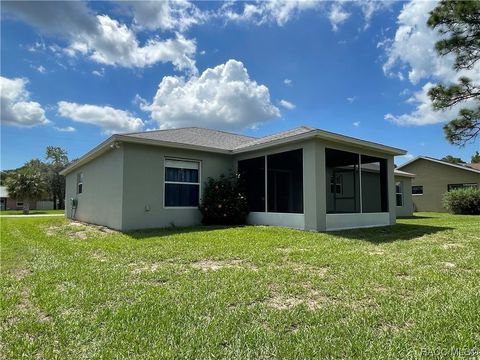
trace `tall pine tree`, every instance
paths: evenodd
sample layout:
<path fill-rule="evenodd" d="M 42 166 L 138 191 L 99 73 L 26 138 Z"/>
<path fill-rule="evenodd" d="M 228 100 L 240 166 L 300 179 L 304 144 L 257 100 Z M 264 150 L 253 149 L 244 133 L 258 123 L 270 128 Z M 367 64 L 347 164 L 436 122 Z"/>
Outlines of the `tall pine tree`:
<path fill-rule="evenodd" d="M 436 29 L 445 37 L 436 43 L 436 49 L 439 55 L 444 56 L 450 54 L 455 54 L 454 69 L 458 71 L 466 69 L 472 69 L 480 57 L 480 0 L 466 1 L 458 1 L 442 0 L 436 8 L 431 12 L 427 23 L 431 28 Z M 460 77 L 458 84 L 450 85 L 439 84 L 430 89 L 429 93 L 434 110 L 444 110 L 468 100 L 474 103 L 474 107 L 462 108 L 459 112 L 457 117 L 444 126 L 445 136 L 450 143 L 460 146 L 475 141 L 480 134 L 480 84 L 476 84 L 470 78 Z"/>

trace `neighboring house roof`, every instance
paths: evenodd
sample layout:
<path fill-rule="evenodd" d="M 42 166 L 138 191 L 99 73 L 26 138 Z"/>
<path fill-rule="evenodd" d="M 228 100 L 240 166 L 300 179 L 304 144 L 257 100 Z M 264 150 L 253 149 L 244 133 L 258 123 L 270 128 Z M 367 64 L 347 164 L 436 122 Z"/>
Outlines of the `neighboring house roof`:
<path fill-rule="evenodd" d="M 410 164 L 419 160 L 424 160 L 433 162 L 448 166 L 454 167 L 460 169 L 480 174 L 480 169 L 478 170 L 474 168 L 468 166 L 468 164 L 455 164 L 444 161 L 429 157 L 425 156 L 419 156 L 409 161 L 408 161 L 397 168 L 398 169 L 400 169 Z"/>
<path fill-rule="evenodd" d="M 267 136 L 258 138 L 235 134 L 221 131 L 195 127 L 122 134 L 115 134 L 62 171 L 62 176 L 67 174 L 76 168 L 88 162 L 114 146 L 119 142 L 125 142 L 179 148 L 229 154 L 241 153 L 269 147 L 313 138 L 317 138 L 345 144 L 357 146 L 394 155 L 404 155 L 406 151 L 396 148 L 321 130 L 314 128 L 304 126 Z"/>
<path fill-rule="evenodd" d="M 9 196 L 7 189 L 7 187 L 5 186 L 0 186 L 0 198 L 8 198 Z"/>
<path fill-rule="evenodd" d="M 413 177 L 411 178 L 415 177 L 415 175 L 411 173 L 406 172 L 395 169 L 394 171 L 394 175 L 396 176 L 409 177 Z"/>
<path fill-rule="evenodd" d="M 470 164 L 466 164 L 466 166 L 480 171 L 480 163 L 468 163 Z"/>

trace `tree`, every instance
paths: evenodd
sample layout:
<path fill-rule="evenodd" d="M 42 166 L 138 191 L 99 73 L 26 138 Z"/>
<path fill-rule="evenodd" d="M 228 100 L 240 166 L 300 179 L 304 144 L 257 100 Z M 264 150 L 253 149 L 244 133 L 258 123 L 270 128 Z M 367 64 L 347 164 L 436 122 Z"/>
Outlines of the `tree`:
<path fill-rule="evenodd" d="M 6 183 L 8 192 L 10 197 L 23 201 L 23 214 L 29 214 L 29 202 L 31 201 L 40 200 L 45 194 L 46 190 L 44 180 L 39 172 L 32 168 L 28 167 L 24 167 L 13 175 L 7 179 Z"/>
<path fill-rule="evenodd" d="M 444 157 L 440 160 L 454 164 L 463 164 L 465 163 L 461 158 L 455 157 L 451 155 L 448 155 Z"/>
<path fill-rule="evenodd" d="M 474 155 L 472 155 L 471 159 L 471 163 L 480 163 L 480 155 L 479 151 L 476 151 Z"/>
<path fill-rule="evenodd" d="M 475 64 L 480 58 L 480 1 L 442 0 L 439 4 L 430 14 L 427 24 L 433 29 L 437 29 L 440 34 L 447 36 L 436 43 L 435 48 L 440 56 L 451 54 L 455 55 L 454 70 L 459 71 L 473 68 Z M 434 110 L 446 110 L 457 104 L 467 101 L 471 101 L 474 106 L 460 109 L 457 117 L 444 126 L 445 136 L 450 143 L 461 147 L 470 142 L 474 142 L 480 134 L 480 84 L 476 84 L 466 77 L 460 77 L 458 84 L 450 85 L 438 84 L 428 91 Z"/>
<path fill-rule="evenodd" d="M 49 192 L 52 194 L 54 205 L 54 209 L 57 209 L 57 198 L 58 200 L 58 204 L 60 209 L 64 209 L 65 187 L 65 177 L 59 174 L 61 170 L 65 168 L 69 162 L 67 152 L 63 149 L 59 147 L 48 146 L 46 150 L 46 158 L 48 162 L 48 172 L 47 179 Z"/>

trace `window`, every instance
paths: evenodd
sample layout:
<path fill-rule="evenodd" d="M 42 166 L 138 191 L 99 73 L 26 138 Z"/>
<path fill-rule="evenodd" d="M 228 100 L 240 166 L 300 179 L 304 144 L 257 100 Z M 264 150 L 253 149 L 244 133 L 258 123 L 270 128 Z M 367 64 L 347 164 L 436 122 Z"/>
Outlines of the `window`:
<path fill-rule="evenodd" d="M 199 173 L 200 163 L 196 161 L 165 159 L 165 189 L 164 202 L 166 207 L 196 207 L 199 205 L 200 187 L 200 180 Z"/>
<path fill-rule="evenodd" d="M 279 153 L 267 156 L 267 194 L 268 212 L 285 213 L 303 213 L 303 150 L 300 149 L 291 151 Z"/>
<path fill-rule="evenodd" d="M 24 202 L 16 202 L 16 206 L 18 207 L 22 207 L 24 204 Z"/>
<path fill-rule="evenodd" d="M 83 172 L 81 172 L 77 174 L 77 194 L 82 194 L 83 192 Z"/>
<path fill-rule="evenodd" d="M 478 186 L 478 184 L 474 183 L 464 183 L 462 184 L 448 184 L 447 186 L 447 190 L 449 191 L 457 189 L 468 188 L 477 188 Z"/>
<path fill-rule="evenodd" d="M 400 182 L 396 182 L 396 206 L 399 207 L 403 206 L 403 183 L 401 180 Z"/>
<path fill-rule="evenodd" d="M 263 212 L 265 211 L 265 156 L 238 161 L 238 170 L 240 177 L 243 190 L 247 199 L 250 211 Z"/>
<path fill-rule="evenodd" d="M 412 186 L 412 195 L 423 195 L 423 186 Z"/>

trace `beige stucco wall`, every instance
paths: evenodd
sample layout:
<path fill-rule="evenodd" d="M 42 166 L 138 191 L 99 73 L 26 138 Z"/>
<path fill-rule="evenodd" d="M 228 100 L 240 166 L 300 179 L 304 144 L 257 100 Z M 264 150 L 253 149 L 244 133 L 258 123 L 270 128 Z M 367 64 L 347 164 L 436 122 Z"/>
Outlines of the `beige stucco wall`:
<path fill-rule="evenodd" d="M 412 216 L 414 208 L 413 203 L 411 191 L 412 182 L 412 178 L 408 177 L 395 175 L 395 182 L 402 182 L 403 186 L 403 206 L 395 206 L 396 212 L 396 216 L 399 217 Z"/>
<path fill-rule="evenodd" d="M 415 207 L 415 211 L 423 211 L 446 212 L 446 210 L 442 205 L 442 198 L 447 189 L 448 184 L 471 183 L 477 183 L 480 187 L 480 174 L 447 165 L 442 164 L 427 160 L 419 159 L 402 167 L 400 170 L 415 174 L 415 178 L 412 181 L 412 186 L 423 185 L 423 195 L 413 195 L 413 202 Z"/>
<path fill-rule="evenodd" d="M 122 144 L 124 155 L 123 191 L 123 230 L 128 230 L 146 228 L 165 227 L 173 225 L 178 226 L 187 226 L 201 223 L 201 212 L 196 208 L 164 208 L 164 161 L 166 157 L 195 160 L 201 162 L 200 170 L 201 184 L 200 197 L 205 183 L 209 177 L 217 177 L 233 168 L 233 158 L 226 155 L 212 153 L 136 144 Z M 146 212 L 146 205 L 151 209 Z"/>
<path fill-rule="evenodd" d="M 109 150 L 101 156 L 82 166 L 66 176 L 66 199 L 65 204 L 67 217 L 90 223 L 104 225 L 116 229 L 122 229 L 123 177 L 123 156 L 124 152 L 122 146 L 119 149 Z M 77 174 L 83 171 L 83 190 L 82 194 L 77 194 Z M 78 198 L 78 207 L 74 213 L 71 206 L 71 198 Z"/>

